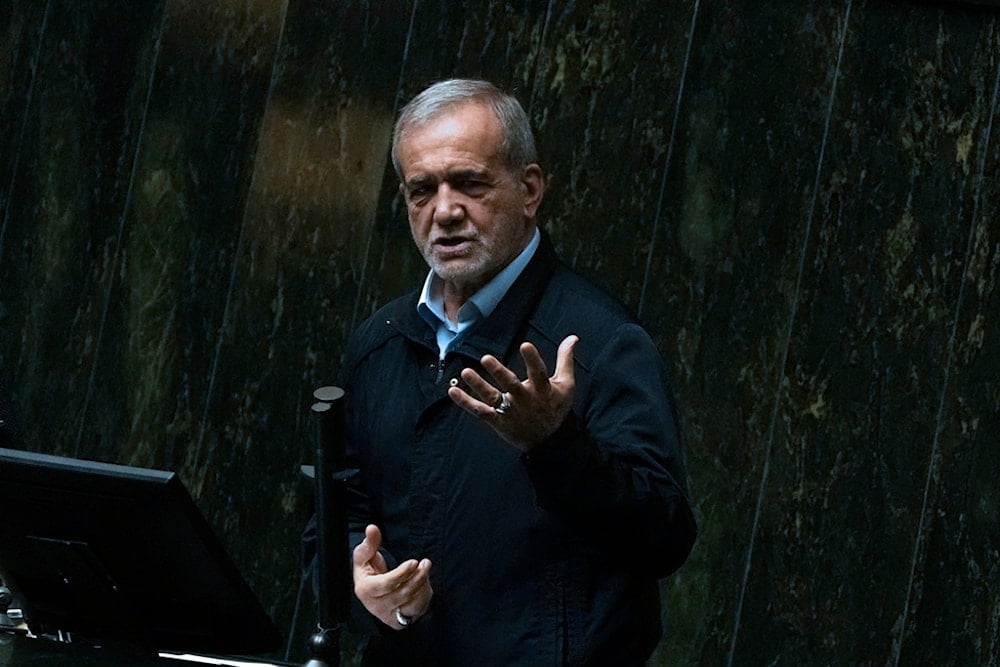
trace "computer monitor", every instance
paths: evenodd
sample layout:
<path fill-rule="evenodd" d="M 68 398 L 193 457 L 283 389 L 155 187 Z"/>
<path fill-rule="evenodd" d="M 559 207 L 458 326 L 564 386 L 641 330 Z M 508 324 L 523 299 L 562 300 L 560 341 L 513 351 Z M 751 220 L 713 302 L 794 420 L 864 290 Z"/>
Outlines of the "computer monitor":
<path fill-rule="evenodd" d="M 70 633 L 73 638 L 99 645 L 124 645 L 155 650 L 248 655 L 274 651 L 281 643 L 280 634 L 214 534 L 179 478 L 171 472 L 94 462 L 0 448 L 0 575 L 22 604 L 32 634 Z"/>

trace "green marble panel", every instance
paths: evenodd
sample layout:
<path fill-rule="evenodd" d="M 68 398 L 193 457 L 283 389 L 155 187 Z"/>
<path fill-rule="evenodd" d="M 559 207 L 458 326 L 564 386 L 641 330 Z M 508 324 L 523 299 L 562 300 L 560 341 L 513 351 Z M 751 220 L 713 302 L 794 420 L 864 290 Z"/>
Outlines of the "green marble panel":
<path fill-rule="evenodd" d="M 312 443 L 311 391 L 335 378 L 349 331 L 378 305 L 418 284 L 427 268 L 412 246 L 388 156 L 392 118 L 401 104 L 430 81 L 453 76 L 484 76 L 517 91 L 534 121 L 550 186 L 540 215 L 571 265 L 619 296 L 645 323 L 673 369 L 701 538 L 688 564 L 663 584 L 666 633 L 652 664 L 987 664 L 997 656 L 1000 583 L 997 468 L 1000 424 L 1000 249 L 997 118 L 1000 42 L 996 4 L 846 0 L 835 3 L 729 0 L 460 1 L 176 0 L 76 3 L 53 0 L 0 7 L 0 370 L 13 390 L 27 448 L 177 470 L 290 640 L 290 658 L 302 660 L 313 619 L 308 594 L 296 620 L 299 530 L 308 513 L 310 489 L 297 473 Z"/>
<path fill-rule="evenodd" d="M 17 389 L 22 422 L 33 425 L 30 434 L 33 445 L 61 453 L 118 455 L 125 421 L 119 395 L 96 376 L 110 302 L 116 299 L 123 221 L 131 187 L 131 171 L 143 117 L 143 104 L 149 81 L 162 6 L 154 3 L 123 9 L 116 3 L 51 3 L 19 3 L 10 12 L 9 34 L 17 30 L 17 57 L 11 61 L 18 102 L 5 106 L 3 233 L 0 245 L 0 271 L 3 293 L 4 372 Z M 102 368 L 114 378 L 122 367 L 117 359 Z"/>
<path fill-rule="evenodd" d="M 273 411 L 260 405 L 255 396 L 267 379 L 257 357 L 247 364 L 242 349 L 255 343 L 257 332 L 234 328 L 236 305 L 245 288 L 237 273 L 253 232 L 248 217 L 265 116 L 286 12 L 283 2 L 200 2 L 169 0 L 162 15 L 162 33 L 134 181 L 120 281 L 121 299 L 118 305 L 123 335 L 117 352 L 126 381 L 118 390 L 127 406 L 128 429 L 123 438 L 123 457 L 134 463 L 178 471 L 267 609 L 277 618 L 287 618 L 295 584 L 290 557 L 296 545 L 280 543 L 278 536 L 264 538 L 267 526 L 282 525 L 283 488 L 288 486 L 279 460 L 273 460 L 274 440 L 248 426 L 269 423 Z"/>

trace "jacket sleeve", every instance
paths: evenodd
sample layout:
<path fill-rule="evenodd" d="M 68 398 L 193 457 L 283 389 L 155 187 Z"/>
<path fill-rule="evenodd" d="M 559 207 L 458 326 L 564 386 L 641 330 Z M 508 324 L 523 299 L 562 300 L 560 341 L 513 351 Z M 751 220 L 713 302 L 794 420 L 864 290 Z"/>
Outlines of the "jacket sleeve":
<path fill-rule="evenodd" d="M 343 376 L 341 382 L 345 389 L 345 444 L 346 466 L 360 471 L 351 480 L 346 489 L 347 525 L 348 534 L 347 539 L 349 553 L 344 555 L 350 560 L 353 574 L 353 550 L 364 540 L 366 527 L 373 523 L 385 532 L 386 527 L 381 520 L 367 493 L 363 477 L 366 473 L 368 467 L 364 465 L 359 445 L 359 428 L 356 422 L 361 411 L 355 385 L 348 376 Z M 356 633 L 370 635 L 378 635 L 393 631 L 367 611 L 352 589 L 348 623 L 350 630 Z M 390 571 L 398 565 L 398 560 L 384 548 L 379 549 Z"/>
<path fill-rule="evenodd" d="M 648 335 L 636 324 L 621 325 L 594 358 L 589 370 L 576 364 L 577 388 L 573 411 L 555 434 L 523 457 L 541 508 L 561 514 L 563 519 L 614 553 L 622 553 L 622 545 L 631 542 L 638 547 L 623 556 L 631 559 L 640 554 L 636 565 L 656 577 L 668 576 L 683 564 L 696 540 L 697 528 L 685 490 L 686 483 L 674 407 L 666 388 L 659 354 Z"/>

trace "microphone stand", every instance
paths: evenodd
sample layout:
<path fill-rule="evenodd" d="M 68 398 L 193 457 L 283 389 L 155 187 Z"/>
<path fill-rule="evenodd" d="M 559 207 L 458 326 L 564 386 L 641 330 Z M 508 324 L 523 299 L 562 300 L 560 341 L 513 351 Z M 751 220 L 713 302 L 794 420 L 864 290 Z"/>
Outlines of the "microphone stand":
<path fill-rule="evenodd" d="M 349 612 L 352 574 L 348 557 L 348 533 L 346 499 L 347 483 L 358 471 L 344 469 L 345 459 L 343 389 L 331 385 L 315 389 L 313 396 L 318 400 L 310 407 L 316 423 L 314 474 L 317 541 L 316 570 L 318 595 L 317 606 L 318 626 L 309 641 L 312 658 L 306 663 L 306 667 L 340 667 L 340 626 L 348 620 Z"/>

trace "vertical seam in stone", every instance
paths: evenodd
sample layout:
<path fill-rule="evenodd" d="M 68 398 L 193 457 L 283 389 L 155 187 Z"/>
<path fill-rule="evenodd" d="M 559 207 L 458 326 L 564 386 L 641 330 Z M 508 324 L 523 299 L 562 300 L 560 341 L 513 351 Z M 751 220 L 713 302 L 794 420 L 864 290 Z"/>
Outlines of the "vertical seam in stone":
<path fill-rule="evenodd" d="M 797 313 L 807 254 L 815 212 L 829 131 L 851 12 L 852 0 L 847 0 L 837 58 L 832 80 L 823 132 L 814 180 L 812 198 L 801 249 L 796 281 L 783 346 L 778 378 L 768 431 L 765 453 L 751 533 L 744 566 L 744 571 L 735 612 L 734 625 L 727 663 L 733 666 L 743 606 L 752 564 L 752 558 L 765 498 L 775 433 L 791 338 Z"/>
<path fill-rule="evenodd" d="M 537 84 L 542 52 L 544 51 L 553 9 L 553 0 L 549 0 L 544 20 L 538 48 L 531 70 L 531 79 L 529 83 L 530 96 L 527 107 L 526 112 L 530 118 L 536 96 Z"/>
<path fill-rule="evenodd" d="M 368 273 L 368 268 L 379 208 L 376 201 L 368 226 L 368 231 L 363 254 L 363 260 L 358 284 L 357 293 L 350 323 L 349 331 L 353 331 L 357 325 L 357 321 Z M 400 65 L 400 71 L 394 98 L 391 117 L 394 123 L 402 95 L 404 75 L 408 61 L 417 12 L 420 0 L 415 0 L 411 14 Z"/>
<path fill-rule="evenodd" d="M 700 0 L 695 0 L 688 35 L 688 40 L 681 73 L 666 155 L 663 163 L 661 180 L 648 249 L 643 281 L 638 305 L 635 316 L 641 320 L 644 308 L 647 289 L 650 279 L 656 239 L 658 233 L 668 174 L 673 152 L 685 85 L 692 49 L 696 24 L 699 11 Z"/>
<path fill-rule="evenodd" d="M 37 69 L 43 47 L 49 13 L 51 5 L 51 0 L 46 3 L 38 38 L 38 46 L 32 63 L 30 67 L 30 81 L 26 97 L 24 110 L 11 165 L 11 176 L 3 212 L 2 226 L 0 224 L 0 261 L 2 261 L 5 235 L 9 218 L 11 202 L 13 198 L 22 144 L 27 124 L 30 114 L 37 75 Z"/>
<path fill-rule="evenodd" d="M 932 496 L 935 490 L 934 482 L 940 462 L 940 439 L 952 365 L 955 355 L 955 349 L 961 310 L 965 292 L 966 272 L 972 255 L 982 192 L 982 186 L 992 131 L 993 119 L 997 111 L 1000 82 L 1000 63 L 994 63 L 995 75 L 989 118 L 983 140 L 980 159 L 976 175 L 973 207 L 958 294 L 949 338 L 943 378 L 935 421 L 935 427 L 917 531 L 913 551 L 903 610 L 898 625 L 898 633 L 894 640 L 892 665 L 899 666 L 902 648 L 906 638 L 906 629 L 911 611 L 911 605 L 918 564 L 923 561 L 922 553 L 930 519 Z M 996 23 L 991 21 L 991 32 Z"/>
<path fill-rule="evenodd" d="M 128 183 L 120 216 L 114 252 L 105 290 L 104 303 L 101 314 L 86 391 L 81 410 L 73 456 L 79 456 L 90 402 L 92 396 L 111 299 L 111 293 L 117 274 L 126 225 L 139 165 L 146 120 L 152 96 L 156 74 L 156 64 L 158 60 L 167 16 L 169 2 L 165 2 L 152 56 L 152 66 L 135 143 Z"/>
<path fill-rule="evenodd" d="M 222 348 L 229 324 L 230 311 L 246 232 L 248 214 L 257 176 L 257 167 L 261 158 L 260 153 L 260 135 L 266 120 L 276 82 L 287 18 L 288 0 L 283 0 L 279 22 L 279 30 L 267 93 L 259 124 L 250 179 L 244 198 L 244 204 L 237 241 L 232 260 L 230 275 L 222 317 L 214 350 L 208 386 L 205 397 L 192 468 L 196 471 L 200 468 L 202 456 L 202 448 L 222 352 Z M 201 482 L 205 477 L 195 472 L 198 481 L 196 493 L 200 493 Z"/>

